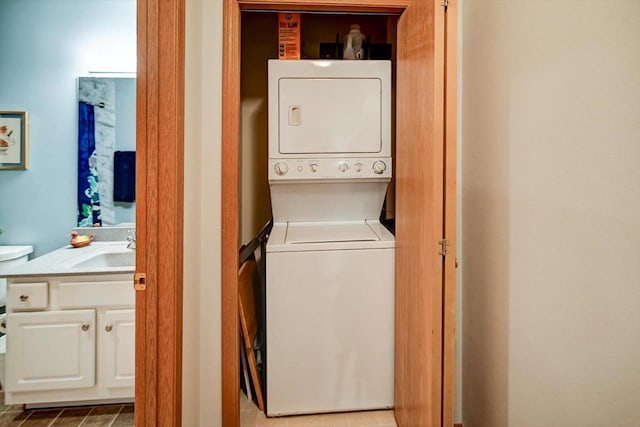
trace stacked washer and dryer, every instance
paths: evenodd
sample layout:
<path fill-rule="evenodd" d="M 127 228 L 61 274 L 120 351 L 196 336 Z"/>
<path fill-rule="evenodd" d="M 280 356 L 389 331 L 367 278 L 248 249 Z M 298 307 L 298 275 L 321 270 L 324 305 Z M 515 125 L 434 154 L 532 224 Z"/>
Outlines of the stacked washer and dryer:
<path fill-rule="evenodd" d="M 394 403 L 394 280 L 395 238 L 379 221 L 388 184 L 391 178 L 391 65 L 389 61 L 335 61 L 313 60 L 292 61 L 272 60 L 269 64 L 268 102 L 269 112 L 269 180 L 274 224 L 266 248 L 266 354 L 267 416 L 391 408 Z"/>

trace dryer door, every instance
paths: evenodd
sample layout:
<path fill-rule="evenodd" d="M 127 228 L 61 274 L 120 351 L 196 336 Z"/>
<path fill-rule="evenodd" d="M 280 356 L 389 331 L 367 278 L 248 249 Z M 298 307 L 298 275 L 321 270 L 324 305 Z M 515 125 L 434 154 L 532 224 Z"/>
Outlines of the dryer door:
<path fill-rule="evenodd" d="M 363 153 L 378 154 L 382 150 L 382 81 L 378 78 L 280 78 L 279 83 L 279 154 L 311 154 Z"/>

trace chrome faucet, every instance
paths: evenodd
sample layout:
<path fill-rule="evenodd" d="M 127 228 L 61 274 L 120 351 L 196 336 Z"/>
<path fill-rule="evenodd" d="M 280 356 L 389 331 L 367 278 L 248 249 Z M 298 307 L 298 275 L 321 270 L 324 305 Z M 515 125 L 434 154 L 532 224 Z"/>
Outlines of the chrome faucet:
<path fill-rule="evenodd" d="M 128 233 L 127 237 L 128 245 L 127 243 L 127 248 L 132 249 L 136 249 L 136 234 L 135 230 L 129 230 Z"/>

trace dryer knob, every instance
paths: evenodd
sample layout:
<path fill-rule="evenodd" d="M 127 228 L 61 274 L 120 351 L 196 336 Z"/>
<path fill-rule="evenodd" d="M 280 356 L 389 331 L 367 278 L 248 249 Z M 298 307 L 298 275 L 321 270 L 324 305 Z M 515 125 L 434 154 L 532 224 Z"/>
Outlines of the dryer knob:
<path fill-rule="evenodd" d="M 376 174 L 381 174 L 385 172 L 387 167 L 386 168 L 386 164 L 382 161 L 375 161 L 373 165 L 373 169 Z"/>
<path fill-rule="evenodd" d="M 285 175 L 288 171 L 288 167 L 286 163 L 276 163 L 274 167 L 275 171 L 278 175 Z"/>
<path fill-rule="evenodd" d="M 346 172 L 349 168 L 348 164 L 344 162 L 342 162 L 338 165 L 338 169 L 342 172 Z"/>

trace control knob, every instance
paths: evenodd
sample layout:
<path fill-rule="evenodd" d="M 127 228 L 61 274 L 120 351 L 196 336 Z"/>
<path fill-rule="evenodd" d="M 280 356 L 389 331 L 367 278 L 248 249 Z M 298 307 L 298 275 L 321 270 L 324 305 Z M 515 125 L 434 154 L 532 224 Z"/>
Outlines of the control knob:
<path fill-rule="evenodd" d="M 313 172 L 317 172 L 318 168 L 318 164 L 314 163 L 312 163 L 308 166 L 310 166 L 310 170 Z"/>
<path fill-rule="evenodd" d="M 349 168 L 348 164 L 346 162 L 342 162 L 338 165 L 338 169 L 342 172 L 346 172 Z"/>
<path fill-rule="evenodd" d="M 355 163 L 354 167 L 356 171 L 357 172 L 361 172 L 363 166 L 362 163 L 358 162 L 356 163 Z"/>
<path fill-rule="evenodd" d="M 387 167 L 386 168 L 386 164 L 382 161 L 375 161 L 373 165 L 373 171 L 377 174 L 381 174 L 385 172 Z"/>
<path fill-rule="evenodd" d="M 280 163 L 276 163 L 274 167 L 275 171 L 278 175 L 285 175 L 288 171 L 288 165 L 285 163 L 284 163 L 278 162 Z"/>

